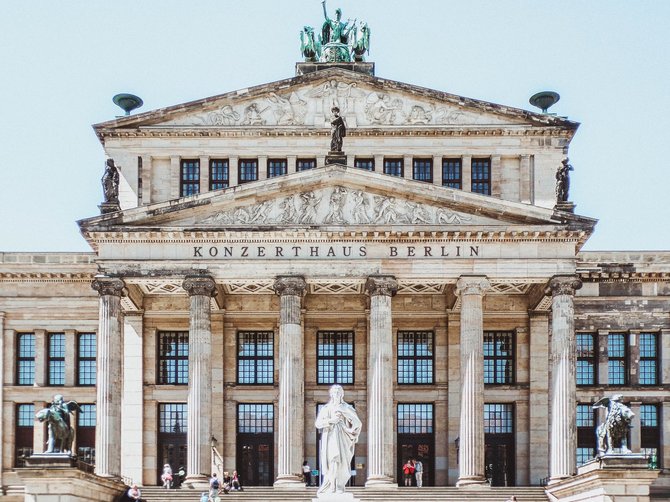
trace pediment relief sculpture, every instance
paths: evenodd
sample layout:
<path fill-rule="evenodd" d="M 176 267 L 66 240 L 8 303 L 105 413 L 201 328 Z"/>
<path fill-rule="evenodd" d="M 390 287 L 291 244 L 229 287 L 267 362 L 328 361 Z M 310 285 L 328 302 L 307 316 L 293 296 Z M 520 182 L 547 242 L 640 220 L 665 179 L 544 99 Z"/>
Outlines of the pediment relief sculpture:
<path fill-rule="evenodd" d="M 264 225 L 268 224 L 285 225 L 294 224 L 303 225 L 333 225 L 386 224 L 409 225 L 433 224 L 438 225 L 452 225 L 482 223 L 484 218 L 478 218 L 476 223 L 474 217 L 442 207 L 437 207 L 389 195 L 378 195 L 341 186 L 309 191 L 259 203 L 220 211 L 195 223 L 207 225 Z"/>
<path fill-rule="evenodd" d="M 488 124 L 502 125 L 515 122 L 493 114 L 477 112 L 427 99 L 418 99 L 414 95 L 397 91 L 383 91 L 344 79 L 332 79 L 322 83 L 296 87 L 284 92 L 271 92 L 253 99 L 237 101 L 232 99 L 213 110 L 185 115 L 162 123 L 161 125 L 224 127 L 269 126 L 328 126 L 332 107 L 338 107 L 352 127 L 379 126 L 477 125 Z"/>

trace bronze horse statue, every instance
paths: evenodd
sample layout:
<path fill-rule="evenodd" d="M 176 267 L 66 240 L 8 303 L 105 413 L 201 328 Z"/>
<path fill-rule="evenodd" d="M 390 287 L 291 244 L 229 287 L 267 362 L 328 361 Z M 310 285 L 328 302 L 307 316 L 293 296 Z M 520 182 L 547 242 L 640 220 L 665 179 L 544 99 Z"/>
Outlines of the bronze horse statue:
<path fill-rule="evenodd" d="M 370 43 L 370 30 L 367 23 L 361 22 L 361 29 L 360 27 L 361 34 L 360 39 L 358 35 L 358 30 L 354 30 L 354 42 L 352 46 L 352 51 L 353 57 L 355 62 L 360 62 L 364 61 L 364 55 L 366 52 L 369 53 Z"/>
<path fill-rule="evenodd" d="M 36 417 L 40 422 L 47 422 L 48 426 L 48 434 L 47 449 L 45 453 L 71 453 L 72 444 L 74 436 L 74 429 L 70 426 L 69 419 L 69 414 L 75 410 L 80 411 L 78 404 L 74 401 L 64 402 L 62 396 L 58 395 L 54 397 L 54 402 L 48 407 L 37 412 Z"/>
<path fill-rule="evenodd" d="M 309 26 L 304 26 L 304 30 L 300 32 L 301 42 L 301 52 L 304 57 L 306 62 L 314 62 L 318 61 L 321 55 L 321 44 L 315 40 L 314 29 Z"/>

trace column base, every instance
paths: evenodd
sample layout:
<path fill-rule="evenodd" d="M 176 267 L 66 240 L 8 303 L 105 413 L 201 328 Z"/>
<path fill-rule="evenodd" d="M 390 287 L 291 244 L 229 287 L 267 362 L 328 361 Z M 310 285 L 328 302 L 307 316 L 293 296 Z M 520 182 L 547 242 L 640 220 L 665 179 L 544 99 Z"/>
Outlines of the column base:
<path fill-rule="evenodd" d="M 367 478 L 365 485 L 366 488 L 387 489 L 397 489 L 398 485 L 394 479 L 390 477 L 384 476 Z"/>
<path fill-rule="evenodd" d="M 182 485 L 188 488 L 201 491 L 205 491 L 209 490 L 209 477 L 202 475 L 188 475 L 183 482 Z"/>
<path fill-rule="evenodd" d="M 474 476 L 470 477 L 463 477 L 459 478 L 456 484 L 456 487 L 461 488 L 466 488 L 470 487 L 477 488 L 484 486 L 489 486 L 489 484 L 485 478 L 481 476 Z"/>
<path fill-rule="evenodd" d="M 277 478 L 272 486 L 277 489 L 302 490 L 306 489 L 304 480 L 300 477 L 293 475 L 284 475 Z"/>

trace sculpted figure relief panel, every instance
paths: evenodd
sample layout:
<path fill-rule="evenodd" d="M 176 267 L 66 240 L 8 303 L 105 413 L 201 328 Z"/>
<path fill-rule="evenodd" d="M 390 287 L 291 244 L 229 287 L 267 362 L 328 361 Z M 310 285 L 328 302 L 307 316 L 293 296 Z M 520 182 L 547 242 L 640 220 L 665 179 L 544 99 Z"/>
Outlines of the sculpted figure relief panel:
<path fill-rule="evenodd" d="M 405 224 L 409 225 L 426 224 L 454 225 L 473 222 L 471 216 L 440 207 L 434 207 L 421 203 L 397 198 L 393 196 L 369 194 L 363 191 L 336 186 L 328 189 L 303 192 L 299 194 L 218 212 L 196 223 L 214 225 L 275 224 L 318 224 L 335 225 L 358 224 Z"/>
<path fill-rule="evenodd" d="M 283 93 L 271 92 L 264 96 L 234 104 L 226 104 L 213 111 L 197 113 L 169 121 L 164 125 L 219 126 L 295 126 L 308 125 L 320 127 L 328 125 L 332 108 L 337 107 L 350 124 L 357 126 L 407 126 L 485 124 L 504 124 L 504 120 L 493 115 L 476 113 L 453 106 L 444 105 L 414 98 L 399 92 L 386 92 L 362 87 L 356 82 L 332 79 L 321 84 L 302 87 Z"/>

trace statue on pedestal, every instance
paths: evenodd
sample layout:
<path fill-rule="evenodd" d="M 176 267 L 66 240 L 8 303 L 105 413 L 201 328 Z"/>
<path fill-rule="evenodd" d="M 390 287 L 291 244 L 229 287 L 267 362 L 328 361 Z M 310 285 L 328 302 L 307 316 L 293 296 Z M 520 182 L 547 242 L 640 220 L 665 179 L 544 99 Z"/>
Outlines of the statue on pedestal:
<path fill-rule="evenodd" d="M 331 110 L 332 114 L 331 127 L 331 141 L 330 152 L 333 153 L 337 152 L 342 153 L 343 138 L 346 137 L 346 125 L 344 119 L 340 114 L 340 111 L 338 107 L 333 107 Z"/>
<path fill-rule="evenodd" d="M 596 433 L 598 442 L 597 449 L 599 455 L 610 454 L 614 453 L 614 448 L 619 448 L 621 453 L 630 455 L 631 451 L 627 446 L 627 435 L 634 414 L 630 408 L 622 403 L 623 396 L 618 394 L 608 398 L 603 398 L 593 405 L 592 409 L 607 408 L 607 414 L 604 422 L 597 427 Z"/>
<path fill-rule="evenodd" d="M 118 197 L 119 189 L 119 173 L 114 163 L 114 159 L 108 159 L 106 162 L 106 169 L 101 181 L 103 187 L 104 203 L 117 204 L 119 203 Z"/>
<path fill-rule="evenodd" d="M 71 453 L 71 448 L 74 435 L 74 429 L 70 423 L 70 414 L 75 411 L 80 411 L 79 405 L 74 401 L 65 402 L 62 395 L 55 395 L 52 402 L 48 407 L 41 410 L 36 414 L 36 418 L 41 422 L 47 421 L 48 427 L 48 434 L 47 449 L 45 453 Z"/>
<path fill-rule="evenodd" d="M 569 176 L 569 172 L 574 170 L 572 166 L 568 163 L 570 159 L 566 158 L 562 162 L 561 166 L 557 169 L 556 176 L 556 190 L 557 202 L 568 202 L 570 181 Z"/>
<path fill-rule="evenodd" d="M 330 400 L 319 412 L 315 424 L 316 428 L 321 429 L 320 458 L 321 464 L 320 469 L 323 476 L 323 481 L 317 493 L 318 498 L 327 498 L 333 494 L 344 494 L 345 486 L 351 475 L 351 462 L 361 429 L 362 424 L 354 408 L 343 400 L 344 392 L 340 385 L 334 385 L 329 389 Z"/>

